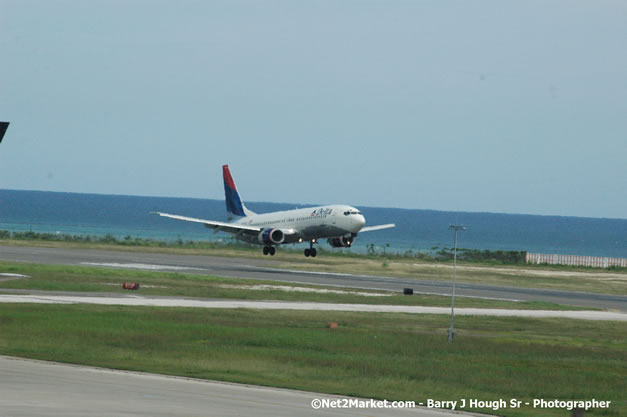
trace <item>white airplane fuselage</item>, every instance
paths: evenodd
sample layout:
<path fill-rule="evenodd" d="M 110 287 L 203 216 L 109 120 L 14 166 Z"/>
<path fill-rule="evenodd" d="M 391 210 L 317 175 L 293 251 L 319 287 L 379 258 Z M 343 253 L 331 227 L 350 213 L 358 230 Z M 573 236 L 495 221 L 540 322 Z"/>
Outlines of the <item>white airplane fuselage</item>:
<path fill-rule="evenodd" d="M 280 229 L 286 232 L 283 243 L 293 243 L 342 236 L 355 236 L 365 224 L 365 218 L 356 208 L 346 205 L 329 205 L 323 206 L 259 214 L 242 218 L 232 223 L 241 225 L 258 227 L 265 230 L 274 229 Z M 253 243 L 260 243 L 257 238 L 245 235 L 241 235 L 236 238 Z"/>

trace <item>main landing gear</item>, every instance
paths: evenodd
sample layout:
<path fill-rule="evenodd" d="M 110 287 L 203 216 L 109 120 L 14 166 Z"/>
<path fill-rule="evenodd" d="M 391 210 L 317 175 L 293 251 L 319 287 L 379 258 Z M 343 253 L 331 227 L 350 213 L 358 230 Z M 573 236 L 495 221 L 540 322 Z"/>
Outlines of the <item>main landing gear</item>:
<path fill-rule="evenodd" d="M 316 257 L 317 253 L 317 251 L 313 246 L 314 242 L 315 244 L 315 239 L 310 242 L 310 248 L 305 249 L 304 252 L 305 257 L 306 257 L 312 256 L 310 257 Z"/>
<path fill-rule="evenodd" d="M 263 254 L 265 255 L 269 255 L 268 254 L 272 256 L 275 255 L 276 251 L 276 248 L 272 246 L 264 246 L 263 250 Z"/>

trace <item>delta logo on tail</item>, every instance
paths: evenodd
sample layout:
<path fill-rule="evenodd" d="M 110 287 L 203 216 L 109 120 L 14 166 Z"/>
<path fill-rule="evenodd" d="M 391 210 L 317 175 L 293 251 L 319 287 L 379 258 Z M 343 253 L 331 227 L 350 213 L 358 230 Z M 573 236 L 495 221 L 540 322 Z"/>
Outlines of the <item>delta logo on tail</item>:
<path fill-rule="evenodd" d="M 213 230 L 233 234 L 235 238 L 250 243 L 263 245 L 263 255 L 274 255 L 278 246 L 286 244 L 308 243 L 309 247 L 304 250 L 304 255 L 314 257 L 318 254 L 314 245 L 326 238 L 329 245 L 334 248 L 342 248 L 351 247 L 358 234 L 395 227 L 395 223 L 365 227 L 366 220 L 362 213 L 356 208 L 346 205 L 331 205 L 259 214 L 250 211 L 245 205 L 241 198 L 227 164 L 222 167 L 225 193 L 225 198 L 228 222 L 201 219 L 160 212 L 154 213 L 161 216 L 183 221 L 200 223 Z"/>

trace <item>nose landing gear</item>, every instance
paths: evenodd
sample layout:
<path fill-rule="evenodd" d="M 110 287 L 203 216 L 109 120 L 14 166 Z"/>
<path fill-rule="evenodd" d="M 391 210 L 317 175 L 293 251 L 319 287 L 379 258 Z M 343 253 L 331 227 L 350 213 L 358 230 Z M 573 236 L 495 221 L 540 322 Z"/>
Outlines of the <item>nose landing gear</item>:
<path fill-rule="evenodd" d="M 313 246 L 313 245 L 315 242 L 315 240 L 311 240 L 313 241 L 310 241 L 310 248 L 305 249 L 304 252 L 305 257 L 310 257 L 308 256 L 315 257 L 316 257 L 317 253 L 317 251 Z"/>

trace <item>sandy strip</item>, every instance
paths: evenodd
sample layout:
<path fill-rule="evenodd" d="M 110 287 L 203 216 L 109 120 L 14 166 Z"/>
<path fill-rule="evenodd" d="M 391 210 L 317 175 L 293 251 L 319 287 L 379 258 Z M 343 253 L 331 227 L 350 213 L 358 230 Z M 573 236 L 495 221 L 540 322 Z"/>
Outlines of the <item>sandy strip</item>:
<path fill-rule="evenodd" d="M 240 289 L 251 290 L 268 291 L 275 290 L 287 292 L 302 292 L 309 293 L 332 294 L 352 295 L 369 296 L 379 297 L 380 296 L 389 296 L 396 295 L 398 292 L 389 291 L 384 293 L 382 292 L 365 292 L 346 290 L 334 290 L 330 289 L 292 286 L 268 285 L 269 284 L 253 285 L 226 285 L 218 285 L 216 287 L 242 290 Z"/>
<path fill-rule="evenodd" d="M 108 263 L 86 262 L 80 262 L 80 265 L 90 266 L 107 267 L 120 268 L 127 269 L 150 270 L 160 271 L 163 270 L 183 271 L 192 270 L 203 270 L 202 268 L 186 267 L 175 266 L 165 265 L 147 264 L 141 263 Z"/>
<path fill-rule="evenodd" d="M 305 302 L 248 301 L 226 300 L 201 300 L 179 299 L 147 298 L 139 296 L 127 297 L 62 296 L 58 295 L 16 295 L 0 295 L 0 303 L 33 303 L 56 304 L 87 304 L 110 305 L 167 307 L 184 307 L 230 309 L 244 308 L 249 309 L 278 310 L 305 310 L 328 311 L 374 312 L 430 314 L 450 314 L 450 307 L 434 307 L 383 305 L 349 304 L 340 304 Z M 486 309 L 474 308 L 455 308 L 455 315 L 543 318 L 565 318 L 585 320 L 627 321 L 627 314 L 615 312 L 595 311 L 572 311 L 526 310 Z"/>

